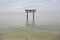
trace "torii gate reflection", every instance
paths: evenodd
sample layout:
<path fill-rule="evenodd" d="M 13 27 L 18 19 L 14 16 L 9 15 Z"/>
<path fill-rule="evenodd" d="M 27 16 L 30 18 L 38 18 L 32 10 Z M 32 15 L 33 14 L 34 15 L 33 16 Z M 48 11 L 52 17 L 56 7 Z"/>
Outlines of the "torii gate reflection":
<path fill-rule="evenodd" d="M 28 13 L 33 13 L 33 18 L 32 25 L 35 25 L 34 16 L 34 12 L 35 14 L 36 9 L 30 9 L 32 10 L 26 9 L 25 10 L 27 14 L 26 15 L 27 18 L 25 19 L 27 19 L 26 22 L 27 27 L 29 25 L 28 18 Z"/>

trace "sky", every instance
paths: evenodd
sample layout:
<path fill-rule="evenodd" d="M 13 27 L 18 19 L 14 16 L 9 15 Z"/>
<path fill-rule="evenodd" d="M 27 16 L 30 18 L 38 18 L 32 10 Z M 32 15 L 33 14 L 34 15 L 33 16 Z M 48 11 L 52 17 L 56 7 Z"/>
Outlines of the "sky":
<path fill-rule="evenodd" d="M 26 14 L 25 9 L 36 9 L 35 18 L 35 24 L 38 25 L 42 25 L 51 26 L 60 27 L 60 0 L 0 0 L 0 27 L 14 27 L 12 26 L 16 27 L 20 26 L 18 27 L 25 25 L 26 23 Z M 32 21 L 32 14 L 29 14 L 29 20 Z"/>

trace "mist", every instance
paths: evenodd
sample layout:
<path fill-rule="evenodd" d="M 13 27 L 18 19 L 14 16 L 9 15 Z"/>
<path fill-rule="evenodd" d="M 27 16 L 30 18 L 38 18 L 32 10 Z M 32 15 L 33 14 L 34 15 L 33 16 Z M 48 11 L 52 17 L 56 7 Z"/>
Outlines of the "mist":
<path fill-rule="evenodd" d="M 60 1 L 58 0 L 48 0 L 50 1 L 46 0 L 28 0 L 30 1 L 26 0 L 7 0 L 3 1 L 5 0 L 0 0 L 0 27 L 4 28 L 7 27 L 19 27 L 27 25 L 26 24 L 26 14 L 25 9 L 37 9 L 36 13 L 35 14 L 35 22 L 36 26 L 42 26 L 43 25 L 50 28 L 51 27 L 52 27 L 55 28 L 53 27 L 60 28 L 60 10 L 59 12 L 60 8 Z M 29 20 L 32 21 L 32 14 L 28 17 L 30 17 Z M 34 1 L 34 2 L 33 3 L 33 1 Z"/>

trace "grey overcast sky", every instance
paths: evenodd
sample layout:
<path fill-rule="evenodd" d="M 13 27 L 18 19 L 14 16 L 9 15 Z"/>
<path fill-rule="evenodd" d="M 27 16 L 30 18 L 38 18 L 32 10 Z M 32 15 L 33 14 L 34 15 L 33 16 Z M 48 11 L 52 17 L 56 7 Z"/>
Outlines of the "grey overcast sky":
<path fill-rule="evenodd" d="M 6 27 L 10 26 L 8 27 L 17 26 L 15 27 L 25 25 L 26 17 L 25 9 L 37 9 L 37 10 L 35 14 L 35 22 L 37 25 L 41 25 L 54 26 L 59 27 L 60 25 L 60 0 L 0 0 L 0 27 L 4 27 L 8 26 Z M 32 16 L 31 17 L 32 14 L 29 15 L 31 16 L 30 19 L 33 19 L 31 18 Z"/>

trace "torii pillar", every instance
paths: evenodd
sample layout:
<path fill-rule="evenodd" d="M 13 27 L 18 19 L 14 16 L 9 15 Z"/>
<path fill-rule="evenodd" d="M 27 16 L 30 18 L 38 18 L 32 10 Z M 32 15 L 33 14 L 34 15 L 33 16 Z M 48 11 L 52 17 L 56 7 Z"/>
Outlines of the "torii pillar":
<path fill-rule="evenodd" d="M 26 23 L 27 27 L 29 24 L 28 17 L 28 13 L 33 13 L 33 19 L 32 24 L 34 27 L 35 23 L 34 18 L 34 14 L 36 10 L 37 9 L 30 9 L 32 10 L 25 9 L 25 10 L 27 14 L 26 15 L 26 20 L 27 18 Z"/>

